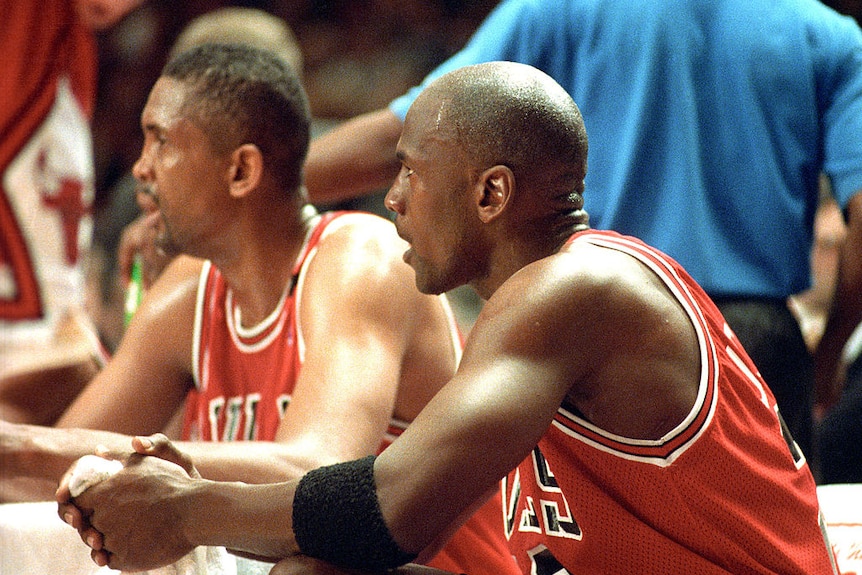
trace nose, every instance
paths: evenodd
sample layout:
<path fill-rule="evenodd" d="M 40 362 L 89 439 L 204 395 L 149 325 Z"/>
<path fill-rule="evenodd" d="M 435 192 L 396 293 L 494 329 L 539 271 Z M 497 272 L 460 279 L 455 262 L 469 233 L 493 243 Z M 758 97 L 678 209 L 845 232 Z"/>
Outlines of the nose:
<path fill-rule="evenodd" d="M 149 211 L 155 209 L 155 199 L 152 195 L 151 184 L 153 180 L 152 175 L 151 164 L 148 159 L 146 145 L 142 149 L 141 154 L 132 167 L 132 174 L 137 181 L 135 189 L 136 202 L 142 211 Z"/>
<path fill-rule="evenodd" d="M 132 170 L 132 174 L 139 182 L 148 182 L 151 178 L 151 165 L 148 158 L 148 153 L 146 144 L 145 144 L 138 158 L 133 165 Z"/>
<path fill-rule="evenodd" d="M 400 215 L 403 214 L 403 198 L 399 188 L 399 182 L 400 176 L 393 182 L 384 199 L 384 205 L 386 209 Z"/>

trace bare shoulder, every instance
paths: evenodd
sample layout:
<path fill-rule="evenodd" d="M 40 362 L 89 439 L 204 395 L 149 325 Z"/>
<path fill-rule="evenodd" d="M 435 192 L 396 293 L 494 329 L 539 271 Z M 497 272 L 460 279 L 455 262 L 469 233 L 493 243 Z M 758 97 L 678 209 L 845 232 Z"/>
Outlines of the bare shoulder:
<path fill-rule="evenodd" d="M 346 249 L 354 252 L 365 251 L 374 251 L 378 255 L 399 256 L 406 248 L 406 244 L 398 235 L 392 222 L 380 216 L 364 212 L 351 212 L 338 217 L 329 224 L 321 237 L 320 250 L 342 251 Z"/>
<path fill-rule="evenodd" d="M 173 259 L 156 281 L 147 293 L 162 293 L 171 292 L 179 288 L 184 289 L 194 288 L 195 291 L 203 266 L 205 265 L 204 260 L 184 255 L 180 255 Z"/>
<path fill-rule="evenodd" d="M 317 246 L 317 253 L 309 267 L 306 281 L 310 285 L 333 288 L 346 295 L 358 289 L 361 296 L 372 296 L 375 289 L 390 290 L 388 295 L 413 298 L 418 295 L 413 279 L 413 273 L 402 257 L 407 245 L 396 233 L 394 224 L 385 218 L 369 213 L 354 212 L 341 216 L 329 223 Z"/>
<path fill-rule="evenodd" d="M 486 304 L 489 315 L 505 312 L 514 319 L 532 323 L 540 322 L 544 324 L 561 322 L 576 326 L 577 331 L 587 333 L 598 327 L 593 323 L 600 320 L 609 321 L 614 312 L 627 310 L 645 304 L 640 299 L 645 290 L 660 289 L 644 266 L 628 255 L 588 244 L 568 246 L 562 251 L 534 262 L 519 270 L 503 283 Z"/>

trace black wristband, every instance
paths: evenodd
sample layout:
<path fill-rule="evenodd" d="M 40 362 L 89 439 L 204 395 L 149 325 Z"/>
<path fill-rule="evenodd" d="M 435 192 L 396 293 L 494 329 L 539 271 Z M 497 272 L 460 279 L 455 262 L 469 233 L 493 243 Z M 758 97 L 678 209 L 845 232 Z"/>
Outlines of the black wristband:
<path fill-rule="evenodd" d="M 301 552 L 343 567 L 380 571 L 396 567 L 414 560 L 417 555 L 404 552 L 394 540 L 383 518 L 377 498 L 373 473 L 374 455 L 362 459 L 315 469 L 305 475 L 297 485 L 293 505 L 293 528 L 296 540 Z"/>

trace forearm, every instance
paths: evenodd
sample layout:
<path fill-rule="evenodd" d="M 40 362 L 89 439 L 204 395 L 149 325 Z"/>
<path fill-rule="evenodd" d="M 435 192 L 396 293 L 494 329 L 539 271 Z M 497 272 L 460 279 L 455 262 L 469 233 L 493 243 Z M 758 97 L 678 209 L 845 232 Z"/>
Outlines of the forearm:
<path fill-rule="evenodd" d="M 395 155 L 395 149 L 401 130 L 401 122 L 388 108 L 360 116 L 350 120 L 312 141 L 304 169 L 305 183 L 312 203 L 332 203 L 372 193 L 390 186 L 399 168 L 399 163 Z"/>
<path fill-rule="evenodd" d="M 824 333 L 815 352 L 817 393 L 819 401 L 830 398 L 830 388 L 834 382 L 842 351 L 849 337 L 862 320 L 862 262 L 862 193 L 858 193 L 850 203 L 848 208 L 849 220 L 845 239 L 841 249 L 834 296 Z M 835 390 L 831 390 L 831 399 L 835 400 Z"/>
<path fill-rule="evenodd" d="M 5 374 L 0 380 L 0 420 L 41 425 L 53 425 L 86 385 L 99 372 L 99 364 L 83 343 L 74 350 L 70 347 L 66 363 L 54 365 L 47 362 L 18 373 Z M 52 349 L 48 352 L 59 356 L 58 350 Z"/>
<path fill-rule="evenodd" d="M 239 482 L 216 482 L 208 480 L 195 481 L 181 501 L 182 508 L 178 516 L 182 518 L 182 529 L 191 545 L 215 545 L 258 557 L 276 559 L 288 557 L 299 552 L 292 530 L 292 503 L 296 482 L 260 485 L 251 485 Z"/>
<path fill-rule="evenodd" d="M 81 429 L 63 429 L 26 425 L 19 425 L 4 423 L 0 428 L 0 490 L 5 501 L 42 500 L 52 500 L 59 480 L 73 462 L 83 455 L 92 454 L 98 446 L 103 446 L 112 451 L 129 452 L 131 439 L 127 436 L 109 432 Z"/>
<path fill-rule="evenodd" d="M 252 484 L 277 483 L 300 478 L 307 471 L 331 462 L 322 451 L 314 456 L 306 456 L 294 447 L 276 442 L 252 441 L 243 442 L 176 442 L 177 447 L 191 457 L 202 477 L 215 481 L 238 481 Z"/>

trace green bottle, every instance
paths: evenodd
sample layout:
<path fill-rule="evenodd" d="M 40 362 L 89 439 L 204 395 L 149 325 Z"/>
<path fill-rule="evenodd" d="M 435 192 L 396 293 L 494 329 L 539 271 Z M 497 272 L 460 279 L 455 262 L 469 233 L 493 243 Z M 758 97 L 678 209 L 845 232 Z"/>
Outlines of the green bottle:
<path fill-rule="evenodd" d="M 124 308 L 124 325 L 128 325 L 139 306 L 144 293 L 142 278 L 142 261 L 140 256 L 135 256 L 132 266 L 130 281 L 127 287 L 126 292 Z"/>

